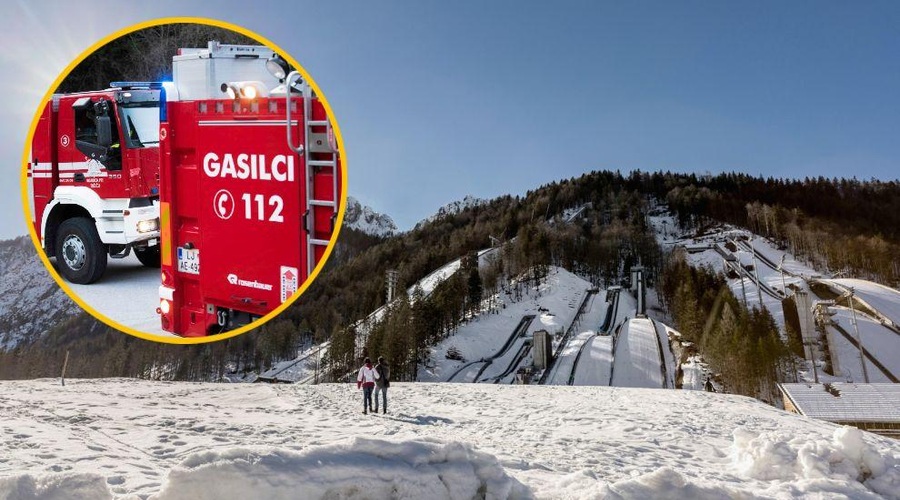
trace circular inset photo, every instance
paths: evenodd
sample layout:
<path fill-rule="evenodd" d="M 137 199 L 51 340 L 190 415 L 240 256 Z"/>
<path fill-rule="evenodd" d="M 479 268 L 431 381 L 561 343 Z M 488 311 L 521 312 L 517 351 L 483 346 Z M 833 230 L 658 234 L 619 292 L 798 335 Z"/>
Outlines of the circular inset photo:
<path fill-rule="evenodd" d="M 145 22 L 111 35 L 81 55 L 60 75 L 36 112 L 26 146 L 22 179 L 23 201 L 33 240 L 50 274 L 79 305 L 110 326 L 145 339 L 174 343 L 195 343 L 223 339 L 248 331 L 285 309 L 317 276 L 334 246 L 344 213 L 346 170 L 339 127 L 323 94 L 297 61 L 261 36 L 224 22 L 192 17 Z"/>

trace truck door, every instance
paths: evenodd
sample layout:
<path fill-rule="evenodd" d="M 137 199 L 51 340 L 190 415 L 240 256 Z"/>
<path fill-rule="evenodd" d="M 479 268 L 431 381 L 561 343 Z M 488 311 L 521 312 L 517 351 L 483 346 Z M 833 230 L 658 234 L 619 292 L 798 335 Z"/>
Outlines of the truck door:
<path fill-rule="evenodd" d="M 104 95 L 99 96 L 84 96 L 65 100 L 60 107 L 60 185 L 85 186 L 93 190 L 102 198 L 125 198 L 129 195 L 121 181 L 122 159 L 119 141 L 119 130 L 112 101 Z"/>
<path fill-rule="evenodd" d="M 264 314 L 285 301 L 297 288 L 305 252 L 302 244 L 301 217 L 305 210 L 304 159 L 288 148 L 284 136 L 285 127 L 283 116 L 280 120 L 275 118 L 241 119 L 222 121 L 201 119 L 199 123 L 198 157 L 201 167 L 199 196 L 201 200 L 200 222 L 203 248 L 203 293 L 211 301 L 258 314 Z"/>

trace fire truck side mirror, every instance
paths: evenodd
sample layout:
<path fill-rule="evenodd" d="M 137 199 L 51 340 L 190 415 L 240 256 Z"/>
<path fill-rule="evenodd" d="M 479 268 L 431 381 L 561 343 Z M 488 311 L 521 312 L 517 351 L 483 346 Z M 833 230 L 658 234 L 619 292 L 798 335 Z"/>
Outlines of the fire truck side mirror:
<path fill-rule="evenodd" d="M 105 148 L 109 148 L 112 144 L 112 140 L 111 121 L 109 116 L 96 116 L 95 119 L 96 124 L 98 145 Z"/>

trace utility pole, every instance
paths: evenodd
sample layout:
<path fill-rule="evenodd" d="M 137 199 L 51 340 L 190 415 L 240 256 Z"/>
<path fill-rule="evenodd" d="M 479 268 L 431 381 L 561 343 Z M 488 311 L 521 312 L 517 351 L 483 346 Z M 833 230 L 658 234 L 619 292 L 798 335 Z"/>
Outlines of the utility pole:
<path fill-rule="evenodd" d="M 854 288 L 851 287 L 845 295 L 848 299 L 850 305 L 851 315 L 851 321 L 854 327 L 858 345 L 863 374 L 865 383 L 869 383 L 869 379 L 863 351 L 863 345 L 859 331 L 853 303 L 854 293 Z"/>

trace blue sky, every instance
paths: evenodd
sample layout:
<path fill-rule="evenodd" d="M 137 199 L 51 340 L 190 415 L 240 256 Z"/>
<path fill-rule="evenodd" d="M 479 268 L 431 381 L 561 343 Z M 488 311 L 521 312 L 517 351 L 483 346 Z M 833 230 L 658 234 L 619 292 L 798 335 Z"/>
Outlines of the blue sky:
<path fill-rule="evenodd" d="M 543 183 L 597 169 L 694 171 L 699 172 L 741 171 L 764 176 L 851 176 L 898 180 L 900 161 L 900 2 L 573 2 L 547 3 L 503 1 L 309 2 L 96 2 L 94 9 L 70 2 L 21 2 L 8 7 L 0 24 L 0 64 L 9 86 L 6 117 L 0 130 L 0 151 L 16 174 L 28 125 L 43 93 L 67 63 L 96 40 L 120 28 L 152 18 L 181 15 L 213 17 L 244 26 L 268 38 L 293 55 L 312 74 L 329 99 L 342 129 L 348 157 L 350 194 L 393 217 L 404 230 L 447 203 L 469 194 L 486 198 L 507 193 L 520 194 Z M 0 238 L 25 234 L 17 182 L 0 183 Z"/>

